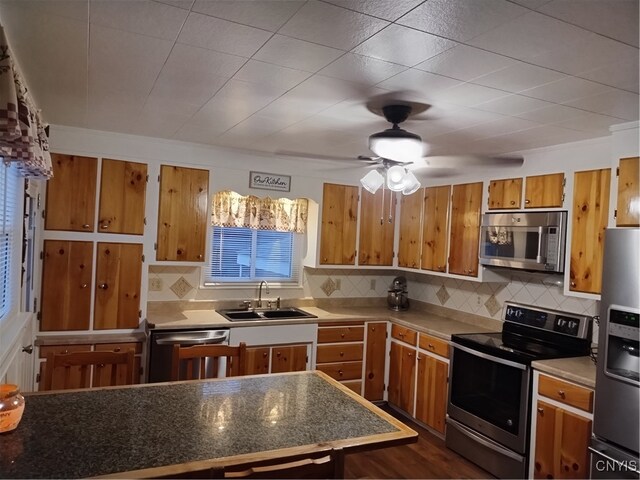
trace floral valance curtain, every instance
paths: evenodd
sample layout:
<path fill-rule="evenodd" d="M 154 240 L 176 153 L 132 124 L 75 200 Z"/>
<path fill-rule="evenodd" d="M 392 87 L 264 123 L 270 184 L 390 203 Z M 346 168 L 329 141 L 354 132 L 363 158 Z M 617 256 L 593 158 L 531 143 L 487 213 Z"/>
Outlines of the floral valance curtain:
<path fill-rule="evenodd" d="M 242 227 L 265 230 L 284 231 L 299 233 L 305 233 L 308 211 L 308 199 L 266 198 L 260 198 L 252 195 L 244 196 L 232 191 L 222 191 L 215 194 L 212 201 L 212 226 Z"/>
<path fill-rule="evenodd" d="M 40 113 L 32 102 L 27 92 L 26 86 L 19 72 L 9 47 L 3 28 L 0 26 L 0 153 L 5 163 L 16 162 L 18 169 L 23 176 L 35 178 L 50 178 L 52 174 L 51 160 L 47 135 L 45 130 L 46 126 L 41 120 Z"/>

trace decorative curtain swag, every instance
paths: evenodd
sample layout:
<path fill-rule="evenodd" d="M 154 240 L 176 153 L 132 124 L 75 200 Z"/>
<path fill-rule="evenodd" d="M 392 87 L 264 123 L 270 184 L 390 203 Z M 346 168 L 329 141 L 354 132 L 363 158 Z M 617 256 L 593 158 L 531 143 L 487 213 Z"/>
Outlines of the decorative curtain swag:
<path fill-rule="evenodd" d="M 41 120 L 40 113 L 32 102 L 28 94 L 28 90 L 13 59 L 3 28 L 0 26 L 0 154 L 3 158 L 5 163 L 17 162 L 18 169 L 23 176 L 35 178 L 50 178 L 52 174 L 51 160 L 46 130 L 47 126 Z"/>
<path fill-rule="evenodd" d="M 232 191 L 222 191 L 215 194 L 212 201 L 212 226 L 241 227 L 257 229 L 299 233 L 304 233 L 306 229 L 308 210 L 308 200 L 303 198 L 297 199 L 280 198 L 276 199 L 268 198 L 260 198 L 252 195 L 244 196 Z"/>

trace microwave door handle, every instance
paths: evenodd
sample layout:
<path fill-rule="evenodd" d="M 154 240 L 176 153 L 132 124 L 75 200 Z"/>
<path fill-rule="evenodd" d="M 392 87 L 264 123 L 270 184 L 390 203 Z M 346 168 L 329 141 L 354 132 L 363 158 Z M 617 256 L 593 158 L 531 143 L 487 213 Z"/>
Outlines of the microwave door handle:
<path fill-rule="evenodd" d="M 538 241 L 537 250 L 536 263 L 541 264 L 546 264 L 546 257 L 542 257 L 543 247 L 543 243 L 547 243 L 545 242 L 546 237 L 544 233 L 545 227 L 540 226 L 538 229 Z"/>

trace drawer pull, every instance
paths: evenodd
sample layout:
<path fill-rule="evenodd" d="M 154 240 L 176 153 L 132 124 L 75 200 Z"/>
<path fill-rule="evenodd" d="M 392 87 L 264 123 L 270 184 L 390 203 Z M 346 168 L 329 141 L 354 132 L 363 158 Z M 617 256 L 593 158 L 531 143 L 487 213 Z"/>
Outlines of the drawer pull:
<path fill-rule="evenodd" d="M 403 333 L 398 333 L 398 336 L 402 338 L 403 337 L 406 335 Z"/>
<path fill-rule="evenodd" d="M 84 229 L 89 229 L 90 227 L 90 225 L 88 224 L 83 224 L 82 227 Z"/>
<path fill-rule="evenodd" d="M 87 288 L 88 284 L 84 283 L 80 285 L 80 288 L 85 289 L 83 288 Z"/>
<path fill-rule="evenodd" d="M 559 390 L 558 393 L 559 396 L 564 399 L 566 396 L 565 392 L 563 390 Z"/>
<path fill-rule="evenodd" d="M 344 356 L 344 352 L 340 352 L 339 354 L 342 358 Z"/>
<path fill-rule="evenodd" d="M 121 350 L 121 348 L 119 347 L 115 347 L 113 351 L 116 352 L 120 352 Z"/>
<path fill-rule="evenodd" d="M 343 332 L 341 335 L 341 338 L 344 338 L 345 336 L 345 335 Z"/>
<path fill-rule="evenodd" d="M 343 370 L 338 370 L 338 372 L 339 376 L 343 376 Z"/>
<path fill-rule="evenodd" d="M 529 204 L 532 202 L 528 199 L 525 199 L 525 204 Z"/>
<path fill-rule="evenodd" d="M 434 349 L 435 348 L 433 344 L 428 344 L 428 348 L 430 349 Z"/>
<path fill-rule="evenodd" d="M 263 352 L 263 358 L 265 358 L 269 355 L 268 354 L 267 352 Z"/>

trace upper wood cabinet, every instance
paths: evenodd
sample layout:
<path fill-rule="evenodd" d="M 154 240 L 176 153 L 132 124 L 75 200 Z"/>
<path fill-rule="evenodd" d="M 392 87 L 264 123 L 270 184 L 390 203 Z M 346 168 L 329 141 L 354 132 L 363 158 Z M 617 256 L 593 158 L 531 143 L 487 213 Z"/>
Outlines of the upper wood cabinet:
<path fill-rule="evenodd" d="M 430 187 L 425 188 L 423 215 L 422 250 L 421 269 L 445 272 L 447 263 L 449 208 L 451 193 L 451 185 Z"/>
<path fill-rule="evenodd" d="M 323 197 L 320 246 L 320 264 L 355 265 L 357 220 L 358 187 L 325 183 L 323 187 Z"/>
<path fill-rule="evenodd" d="M 525 208 L 543 208 L 562 207 L 564 198 L 564 173 L 558 173 L 556 174 L 551 174 L 526 177 L 525 194 Z"/>
<path fill-rule="evenodd" d="M 358 261 L 359 265 L 391 266 L 393 262 L 393 256 L 395 221 L 395 213 L 396 197 L 393 193 L 380 188 L 374 195 L 363 188 L 360 209 L 360 228 L 358 254 Z"/>
<path fill-rule="evenodd" d="M 53 177 L 47 181 L 45 229 L 54 230 L 92 232 L 95 224 L 95 208 L 97 173 L 97 159 L 95 158 L 51 153 L 52 161 Z"/>
<path fill-rule="evenodd" d="M 412 268 L 420 268 L 421 244 L 420 239 L 423 215 L 422 214 L 424 192 L 423 188 L 407 196 L 403 195 L 401 199 L 400 221 L 398 257 L 398 266 Z"/>
<path fill-rule="evenodd" d="M 100 197 L 98 221 L 98 231 L 106 233 L 135 234 L 142 235 L 144 231 L 145 203 L 147 178 L 147 164 L 107 159 L 102 159 Z"/>
<path fill-rule="evenodd" d="M 41 316 L 40 331 L 87 330 L 90 325 L 90 314 L 93 252 L 93 242 L 72 241 L 44 240 Z"/>
<path fill-rule="evenodd" d="M 640 170 L 639 166 L 640 162 L 640 157 L 633 157 L 620 159 L 618 170 L 618 182 L 616 226 L 623 227 L 640 227 Z"/>
<path fill-rule="evenodd" d="M 481 205 L 483 182 L 453 185 L 451 224 L 449 264 L 449 273 L 471 276 L 478 276 L 478 258 Z"/>
<path fill-rule="evenodd" d="M 570 264 L 570 291 L 600 294 L 603 259 L 604 235 L 608 219 L 611 169 L 600 169 L 575 173 L 572 216 L 572 234 Z"/>
<path fill-rule="evenodd" d="M 142 265 L 142 244 L 114 243 L 98 243 L 97 251 L 94 325 L 94 329 L 108 329 L 137 328 L 139 323 L 139 315 Z"/>
<path fill-rule="evenodd" d="M 519 209 L 521 205 L 522 189 L 522 178 L 511 178 L 513 179 L 491 180 L 489 185 L 488 210 L 499 209 Z"/>
<path fill-rule="evenodd" d="M 156 261 L 180 261 L 203 262 L 205 255 L 206 232 L 209 224 L 207 216 L 209 197 L 208 193 L 209 177 L 209 170 L 163 165 L 161 167 Z"/>

